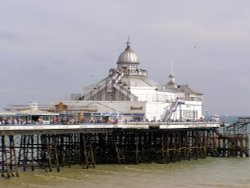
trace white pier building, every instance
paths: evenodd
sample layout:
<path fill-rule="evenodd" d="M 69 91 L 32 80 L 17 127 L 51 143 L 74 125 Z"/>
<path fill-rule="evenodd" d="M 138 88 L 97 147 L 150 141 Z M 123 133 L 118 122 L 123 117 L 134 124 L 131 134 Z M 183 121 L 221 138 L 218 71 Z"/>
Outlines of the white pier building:
<path fill-rule="evenodd" d="M 84 113 L 92 113 L 92 115 L 114 116 L 119 118 L 120 120 L 135 121 L 175 121 L 198 120 L 202 118 L 202 94 L 194 91 L 187 85 L 180 85 L 176 83 L 172 70 L 170 72 L 165 84 L 160 84 L 148 77 L 148 71 L 141 68 L 138 56 L 132 49 L 129 41 L 127 41 L 125 50 L 119 55 L 117 62 L 117 67 L 110 69 L 107 77 L 96 83 L 85 88 L 82 94 L 72 94 L 72 101 L 54 101 L 49 104 L 54 105 L 61 103 L 67 106 L 68 109 L 78 109 Z"/>

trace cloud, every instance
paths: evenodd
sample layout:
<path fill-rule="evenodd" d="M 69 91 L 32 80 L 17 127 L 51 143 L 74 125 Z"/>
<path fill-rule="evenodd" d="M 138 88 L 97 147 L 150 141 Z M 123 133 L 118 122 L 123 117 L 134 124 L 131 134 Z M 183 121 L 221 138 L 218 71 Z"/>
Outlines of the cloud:
<path fill-rule="evenodd" d="M 0 40 L 8 40 L 15 41 L 19 39 L 19 36 L 16 34 L 12 32 L 2 31 L 0 31 Z"/>
<path fill-rule="evenodd" d="M 138 55 L 142 67 L 147 69 L 151 78 L 162 83 L 166 83 L 170 68 L 170 62 L 174 60 L 174 72 L 179 83 L 188 83 L 192 87 L 205 94 L 204 100 L 206 111 L 215 111 L 233 114 L 242 114 L 248 110 L 246 100 L 249 104 L 249 62 L 250 35 L 249 12 L 250 1 L 244 0 L 199 1 L 195 0 L 179 1 L 166 0 L 152 1 L 143 0 L 135 1 L 117 1 L 113 0 L 103 1 L 94 0 L 90 1 L 75 0 L 71 2 L 64 0 L 56 0 L 52 2 L 47 0 L 39 1 L 26 0 L 22 1 L 12 0 L 1 3 L 0 12 L 0 55 L 1 69 L 0 96 L 2 100 L 1 105 L 15 102 L 19 103 L 25 103 L 33 98 L 37 98 L 43 103 L 53 98 L 63 98 L 65 93 L 78 92 L 85 86 L 98 81 L 107 76 L 108 69 L 116 66 L 117 58 L 124 49 L 127 36 L 130 35 L 133 49 Z M 221 101 L 226 92 L 226 97 Z"/>

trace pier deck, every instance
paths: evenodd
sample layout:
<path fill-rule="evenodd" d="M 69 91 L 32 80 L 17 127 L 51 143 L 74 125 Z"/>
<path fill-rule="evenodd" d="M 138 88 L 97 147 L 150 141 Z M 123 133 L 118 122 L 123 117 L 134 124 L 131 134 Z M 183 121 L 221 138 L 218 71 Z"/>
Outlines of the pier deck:
<path fill-rule="evenodd" d="M 228 140 L 228 146 L 222 144 L 222 137 L 217 130 L 221 125 L 217 122 L 126 122 L 128 123 L 110 124 L 96 124 L 62 125 L 58 124 L 44 125 L 4 125 L 0 126 L 0 172 L 3 177 L 19 176 L 18 169 L 23 168 L 24 171 L 31 169 L 32 171 L 36 168 L 43 168 L 47 171 L 51 171 L 55 169 L 59 172 L 61 167 L 74 165 L 76 164 L 80 165 L 84 168 L 94 168 L 95 164 L 112 163 L 134 163 L 132 164 L 153 162 L 160 163 L 166 163 L 194 159 L 204 158 L 208 156 L 248 156 L 248 137 L 242 136 L 232 140 L 232 137 L 223 137 L 223 140 Z"/>
<path fill-rule="evenodd" d="M 59 124 L 50 124 L 46 125 L 42 124 L 37 124 L 15 125 L 4 125 L 0 126 L 0 135 L 7 135 L 30 134 L 41 134 L 50 133 L 48 134 L 56 133 L 60 133 L 91 132 L 100 132 L 100 130 L 119 129 L 124 129 L 122 130 L 131 129 L 148 129 L 152 128 L 159 129 L 167 129 L 171 130 L 176 129 L 176 130 L 183 129 L 204 129 L 219 128 L 221 123 L 211 122 L 173 122 L 169 123 L 165 122 L 127 122 L 129 123 L 113 124 L 78 124 L 80 125 L 72 124 L 67 125 Z"/>

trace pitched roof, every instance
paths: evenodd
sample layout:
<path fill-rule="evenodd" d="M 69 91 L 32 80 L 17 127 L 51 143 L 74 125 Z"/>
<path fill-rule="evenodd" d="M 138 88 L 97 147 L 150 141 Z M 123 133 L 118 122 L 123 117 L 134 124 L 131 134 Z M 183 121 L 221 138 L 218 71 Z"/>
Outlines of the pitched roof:
<path fill-rule="evenodd" d="M 176 92 L 182 92 L 186 94 L 202 95 L 204 94 L 197 92 L 193 91 L 187 84 L 185 85 L 177 85 L 177 88 L 171 88 L 171 91 Z"/>

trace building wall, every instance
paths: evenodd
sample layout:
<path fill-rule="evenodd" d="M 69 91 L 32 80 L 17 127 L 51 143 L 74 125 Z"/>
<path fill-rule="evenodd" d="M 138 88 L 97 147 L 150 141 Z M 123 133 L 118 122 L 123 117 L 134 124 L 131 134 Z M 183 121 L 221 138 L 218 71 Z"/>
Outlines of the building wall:
<path fill-rule="evenodd" d="M 189 120 L 191 121 L 195 120 L 195 121 L 200 119 L 203 118 L 202 111 L 202 102 L 200 101 L 185 101 L 185 103 L 178 106 L 176 110 L 172 114 L 170 121 L 185 121 Z M 147 102 L 146 104 L 145 119 L 147 119 L 149 121 L 161 121 L 164 113 L 165 113 L 170 109 L 171 103 L 172 102 Z"/>
<path fill-rule="evenodd" d="M 202 100 L 196 100 L 195 96 L 187 97 L 183 92 L 176 93 L 164 91 L 159 91 L 153 87 L 131 87 L 130 90 L 132 94 L 138 97 L 138 101 L 131 101 L 128 96 L 128 94 L 126 95 L 119 90 L 113 87 L 113 93 L 108 93 L 106 88 L 99 91 L 92 96 L 91 96 L 89 101 L 81 101 L 81 104 L 88 104 L 92 103 L 98 106 L 98 112 L 112 113 L 116 111 L 118 112 L 130 114 L 134 112 L 128 109 L 130 106 L 140 104 L 143 102 L 144 104 L 143 108 L 144 108 L 143 112 L 145 115 L 145 120 L 152 121 L 161 121 L 164 113 L 165 113 L 169 110 L 171 105 L 177 98 L 185 100 L 183 105 L 178 106 L 177 110 L 171 115 L 171 120 L 175 121 L 186 120 L 199 120 L 202 116 Z"/>
<path fill-rule="evenodd" d="M 67 110 L 69 111 L 76 112 L 91 112 L 95 113 L 96 112 L 100 113 L 113 114 L 117 114 L 122 116 L 126 115 L 127 116 L 120 120 L 130 119 L 128 119 L 129 116 L 133 117 L 138 115 L 139 116 L 145 116 L 146 106 L 145 102 L 133 101 L 51 101 L 48 105 L 54 106 L 60 103 L 62 103 L 67 106 Z"/>
<path fill-rule="evenodd" d="M 170 107 L 170 103 L 156 102 L 148 102 L 146 103 L 146 107 L 145 118 L 149 121 L 160 121 L 162 119 L 162 115 L 163 115 L 165 109 Z"/>
<path fill-rule="evenodd" d="M 185 105 L 183 105 L 182 112 L 183 119 L 185 120 L 189 119 L 190 120 L 198 120 L 202 118 L 203 118 L 202 111 L 202 102 L 200 101 L 185 101 Z"/>
<path fill-rule="evenodd" d="M 171 101 L 172 97 L 171 93 L 167 92 L 162 92 L 158 91 L 155 87 L 131 87 L 131 93 L 132 93 L 137 96 L 138 96 L 138 101 L 156 102 L 164 102 Z"/>

